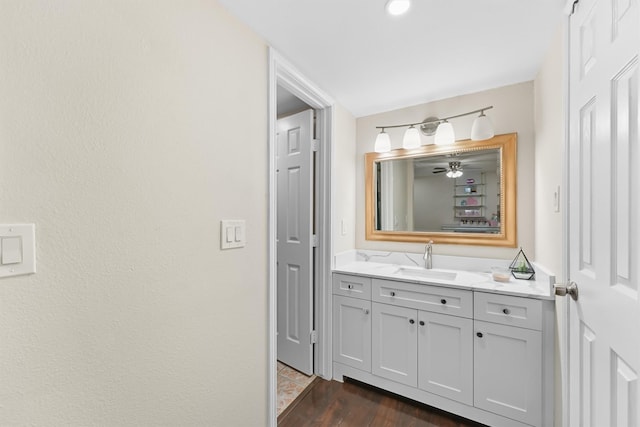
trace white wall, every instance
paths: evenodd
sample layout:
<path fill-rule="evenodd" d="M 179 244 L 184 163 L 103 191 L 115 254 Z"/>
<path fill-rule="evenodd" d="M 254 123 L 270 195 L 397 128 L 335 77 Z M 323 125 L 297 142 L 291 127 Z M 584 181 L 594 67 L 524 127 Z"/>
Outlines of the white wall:
<path fill-rule="evenodd" d="M 535 254 L 534 223 L 534 158 L 535 152 L 533 110 L 533 82 L 527 82 L 475 93 L 359 118 L 357 120 L 356 180 L 357 184 L 356 212 L 358 221 L 356 240 L 356 247 L 364 249 L 415 252 L 421 252 L 425 249 L 423 244 L 365 241 L 364 212 L 364 153 L 373 151 L 374 142 L 378 131 L 375 126 L 419 122 L 430 116 L 444 117 L 461 113 L 492 105 L 494 109 L 487 111 L 497 134 L 518 132 L 517 165 L 517 220 L 518 246 L 522 246 L 525 252 L 531 255 Z M 451 245 L 434 245 L 434 253 L 442 254 L 511 259 L 516 256 L 518 248 L 495 248 L 479 246 Z M 474 115 L 451 120 L 456 132 L 456 139 L 469 139 Z M 393 149 L 401 147 L 404 128 L 386 130 L 390 135 Z M 433 137 L 422 136 L 422 144 L 433 143 Z"/>
<path fill-rule="evenodd" d="M 186 425 L 254 426 L 267 423 L 266 353 L 267 345 L 266 218 L 267 196 L 267 52 L 265 44 L 213 1 L 187 0 L 88 1 L 4 0 L 0 20 L 0 223 L 36 223 L 38 273 L 34 275 L 0 280 L 0 425 L 113 426 Z M 248 243 L 245 249 L 219 251 L 219 220 L 246 218 Z"/>

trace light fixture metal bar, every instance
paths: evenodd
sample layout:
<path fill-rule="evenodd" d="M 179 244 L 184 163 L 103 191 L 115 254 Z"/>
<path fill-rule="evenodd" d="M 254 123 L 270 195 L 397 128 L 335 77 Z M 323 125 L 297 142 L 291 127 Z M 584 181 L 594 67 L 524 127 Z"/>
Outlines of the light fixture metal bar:
<path fill-rule="evenodd" d="M 447 120 L 461 117 L 473 114 L 480 113 L 493 108 L 493 106 L 488 106 L 483 108 L 468 112 L 443 118 L 440 118 L 436 120 L 427 120 L 420 122 L 406 124 L 383 126 L 376 126 L 376 129 L 387 129 L 403 127 L 407 127 L 427 124 L 430 123 L 439 123 L 443 122 Z"/>

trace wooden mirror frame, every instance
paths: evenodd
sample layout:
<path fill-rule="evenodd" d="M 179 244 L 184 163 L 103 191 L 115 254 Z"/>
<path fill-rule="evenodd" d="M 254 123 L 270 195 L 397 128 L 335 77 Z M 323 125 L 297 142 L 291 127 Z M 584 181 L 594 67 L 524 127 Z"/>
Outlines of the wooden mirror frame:
<path fill-rule="evenodd" d="M 421 243 L 426 243 L 431 240 L 435 243 L 513 247 L 517 247 L 516 226 L 516 191 L 517 187 L 516 156 L 517 133 L 510 133 L 496 136 L 490 139 L 482 141 L 461 140 L 449 146 L 426 145 L 416 149 L 398 149 L 385 153 L 379 153 L 373 152 L 365 154 L 365 217 L 366 240 Z M 387 231 L 375 230 L 374 226 L 375 200 L 374 165 L 376 161 L 396 159 L 409 159 L 419 157 L 449 154 L 453 153 L 478 151 L 499 148 L 501 155 L 500 195 L 501 217 L 501 232 L 492 234 L 455 232 L 431 232 Z"/>

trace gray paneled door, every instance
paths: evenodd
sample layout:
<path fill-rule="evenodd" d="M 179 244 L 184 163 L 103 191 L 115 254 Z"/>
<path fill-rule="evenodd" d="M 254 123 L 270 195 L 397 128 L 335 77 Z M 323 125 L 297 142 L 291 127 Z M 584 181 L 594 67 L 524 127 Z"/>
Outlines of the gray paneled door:
<path fill-rule="evenodd" d="M 278 120 L 277 195 L 277 349 L 278 360 L 310 376 L 313 372 L 313 346 L 312 341 L 313 317 L 313 215 L 314 174 L 313 131 L 313 110 L 308 110 L 303 112 Z"/>
<path fill-rule="evenodd" d="M 579 287 L 579 300 L 569 302 L 569 418 L 571 426 L 638 426 L 640 354 L 640 304 L 638 270 L 640 263 L 640 182 L 639 112 L 638 108 L 639 88 L 638 55 L 640 51 L 640 13 L 637 0 L 580 0 L 570 18 L 569 135 L 570 182 L 569 189 L 569 276 Z"/>

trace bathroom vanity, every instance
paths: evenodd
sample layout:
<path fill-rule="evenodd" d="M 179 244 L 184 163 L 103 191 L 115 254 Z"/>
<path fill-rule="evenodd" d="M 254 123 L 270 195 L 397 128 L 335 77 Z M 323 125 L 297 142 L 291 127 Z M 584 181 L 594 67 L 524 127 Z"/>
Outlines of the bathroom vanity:
<path fill-rule="evenodd" d="M 447 257 L 434 263 L 459 267 L 427 270 L 416 265 L 357 261 L 338 264 L 333 274 L 333 376 L 337 381 L 349 377 L 491 426 L 553 426 L 554 316 L 553 277 L 538 271 L 536 281 L 512 280 L 506 283 L 495 282 L 481 260 L 477 259 L 465 266 L 465 261 Z"/>

